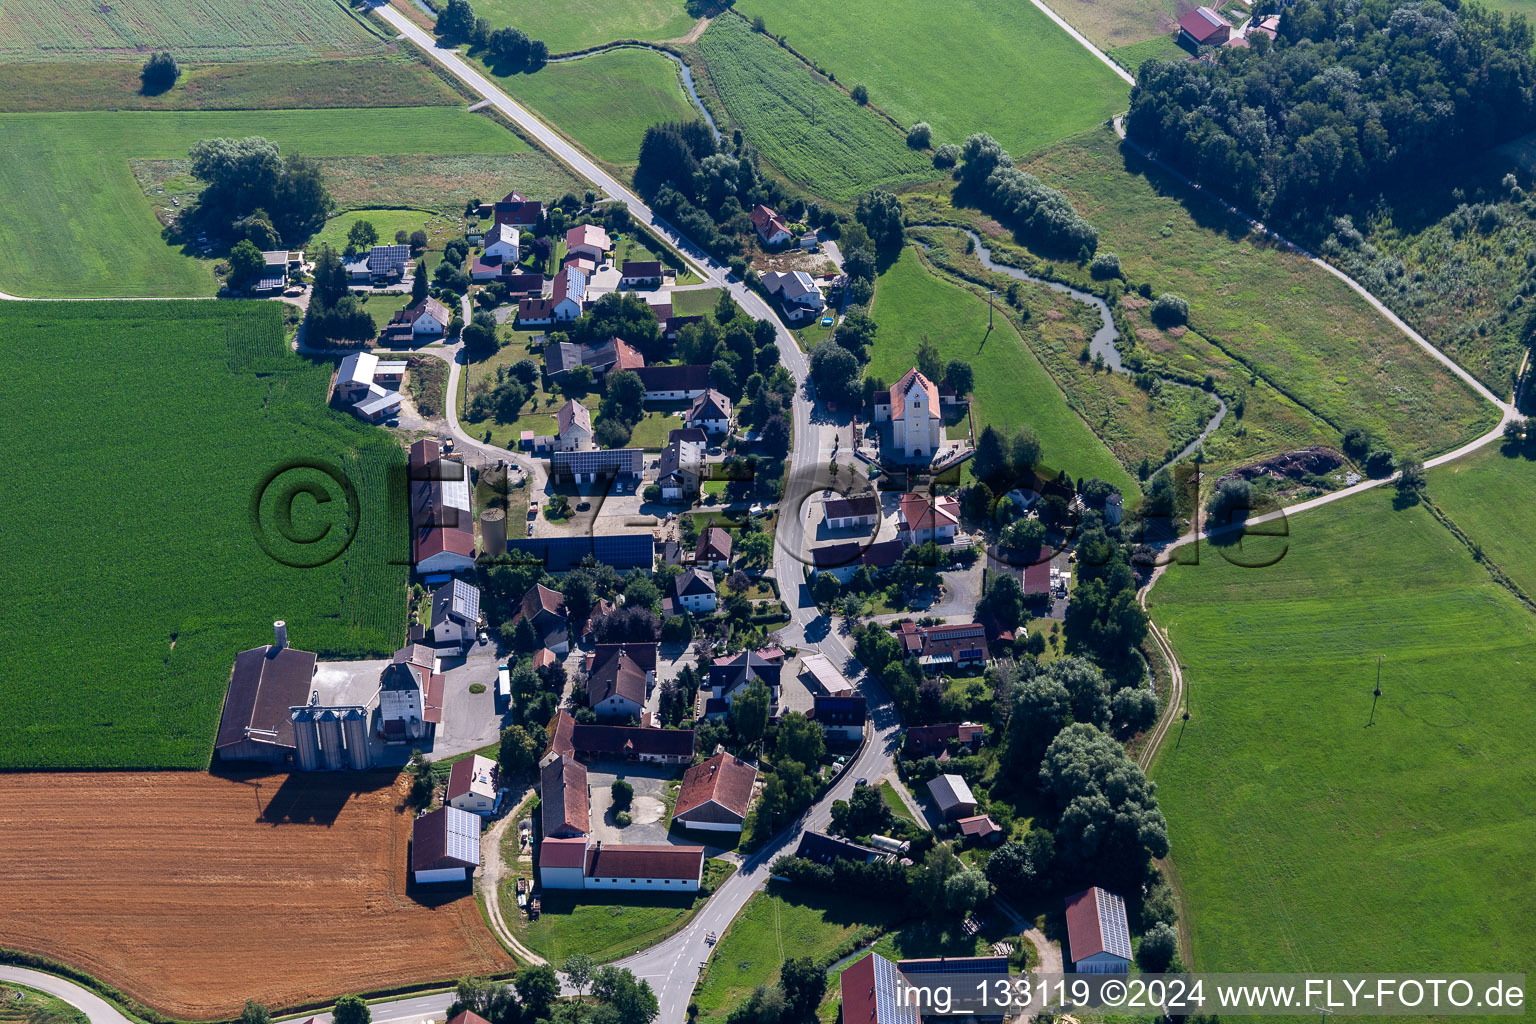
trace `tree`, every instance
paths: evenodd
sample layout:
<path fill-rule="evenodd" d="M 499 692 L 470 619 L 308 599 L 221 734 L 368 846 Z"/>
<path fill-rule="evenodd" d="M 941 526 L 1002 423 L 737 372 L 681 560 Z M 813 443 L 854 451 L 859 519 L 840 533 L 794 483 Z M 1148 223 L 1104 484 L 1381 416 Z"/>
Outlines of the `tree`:
<path fill-rule="evenodd" d="M 877 785 L 855 786 L 848 801 L 833 801 L 832 813 L 834 831 L 848 837 L 854 837 L 885 833 L 893 822 L 892 812 L 885 802 Z"/>
<path fill-rule="evenodd" d="M 1398 461 L 1398 477 L 1395 484 L 1398 495 L 1417 501 L 1425 488 L 1426 480 L 1422 462 L 1409 456 L 1405 456 Z"/>
<path fill-rule="evenodd" d="M 240 1018 L 240 1024 L 270 1024 L 270 1014 L 267 1008 L 261 1003 L 246 999 Z"/>
<path fill-rule="evenodd" d="M 497 323 L 493 314 L 485 310 L 476 310 L 472 315 L 470 323 L 463 327 L 460 335 L 467 350 L 478 357 L 496 352 L 499 347 L 499 340 L 497 332 Z"/>
<path fill-rule="evenodd" d="M 1038 883 L 1043 883 L 1049 876 L 1055 854 L 1055 843 L 1052 834 L 1043 828 L 1033 828 L 1021 842 L 1010 842 L 995 850 L 988 859 L 985 870 L 989 881 L 1004 897 L 1027 897 Z"/>
<path fill-rule="evenodd" d="M 994 615 L 1005 628 L 1014 628 L 1022 621 L 1024 609 L 1023 592 L 1018 578 L 1010 573 L 996 573 L 991 579 L 981 601 L 977 606 L 978 613 Z"/>
<path fill-rule="evenodd" d="M 374 225 L 369 221 L 361 219 L 353 223 L 348 233 L 348 244 L 357 249 L 369 249 L 378 243 L 378 232 Z"/>
<path fill-rule="evenodd" d="M 476 17 L 473 7 L 468 0 L 447 0 L 446 5 L 439 11 L 436 22 L 436 30 L 439 40 L 446 42 L 469 40 L 474 33 Z"/>
<path fill-rule="evenodd" d="M 567 398 L 578 399 L 590 393 L 593 385 L 593 374 L 590 366 L 581 365 L 572 368 L 562 375 L 558 383 L 561 393 Z"/>
<path fill-rule="evenodd" d="M 329 308 L 335 305 L 340 299 L 348 294 L 346 271 L 337 253 L 327 245 L 322 245 L 320 252 L 315 261 L 313 273 L 311 311 L 317 304 L 322 308 Z"/>
<path fill-rule="evenodd" d="M 976 478 L 991 485 L 994 491 L 1009 473 L 1010 465 L 1010 457 L 1002 435 L 995 427 L 988 425 L 982 431 L 978 439 L 976 449 L 972 459 L 972 470 Z"/>
<path fill-rule="evenodd" d="M 242 240 L 233 247 L 229 257 L 230 273 L 229 280 L 232 286 L 243 289 L 265 269 L 265 259 L 255 245 L 250 240 Z"/>
<path fill-rule="evenodd" d="M 1240 513 L 1246 513 L 1252 511 L 1252 487 L 1248 481 L 1240 477 L 1228 477 L 1218 482 L 1215 490 L 1207 501 L 1206 510 L 1209 522 L 1208 527 L 1225 526 L 1236 521 L 1236 516 Z"/>
<path fill-rule="evenodd" d="M 1025 425 L 1018 428 L 1012 437 L 1010 449 L 1010 471 L 1016 476 L 1023 476 L 1030 473 L 1032 469 L 1040 464 L 1042 449 L 1039 439 L 1032 427 Z"/>
<path fill-rule="evenodd" d="M 1157 720 L 1157 698 L 1151 689 L 1137 687 L 1123 687 L 1115 692 L 1110 700 L 1112 722 L 1117 736 L 1127 739 L 1147 729 Z"/>
<path fill-rule="evenodd" d="M 770 986 L 758 984 L 746 998 L 732 1008 L 726 1018 L 727 1024 L 788 1024 L 790 1012 L 786 995 L 782 986 Z"/>
<path fill-rule="evenodd" d="M 859 395 L 857 384 L 859 366 L 853 355 L 844 347 L 832 340 L 824 340 L 813 349 L 810 360 L 810 374 L 819 395 L 826 402 L 850 402 Z"/>
<path fill-rule="evenodd" d="M 498 759 L 502 770 L 513 774 L 531 770 L 536 765 L 541 752 L 539 745 L 522 725 L 511 725 L 501 732 Z"/>
<path fill-rule="evenodd" d="M 634 790 L 632 784 L 622 779 L 615 779 L 610 788 L 613 807 L 617 810 L 626 810 L 632 805 Z"/>
<path fill-rule="evenodd" d="M 159 51 L 152 54 L 142 67 L 141 74 L 142 91 L 150 96 L 168 91 L 179 79 L 180 69 L 173 56 L 168 51 Z"/>
<path fill-rule="evenodd" d="M 516 1001 L 510 986 L 483 978 L 466 977 L 459 980 L 455 989 L 455 999 L 450 1003 L 447 1013 L 449 1019 L 466 1010 L 496 1024 L 500 1024 L 516 1012 Z"/>
<path fill-rule="evenodd" d="M 964 397 L 972 391 L 974 384 L 974 372 L 972 366 L 967 362 L 957 359 L 952 359 L 946 365 L 944 372 L 944 380 L 954 391 L 957 397 Z"/>
<path fill-rule="evenodd" d="M 1142 877 L 1149 856 L 1166 857 L 1168 846 L 1166 823 L 1142 771 L 1126 755 L 1122 746 L 1090 724 L 1076 723 L 1064 728 L 1045 752 L 1039 775 L 1043 787 L 1062 810 L 1055 832 L 1058 850 L 1065 861 L 1077 864 L 1084 873 L 1102 872 L 1107 876 L 1123 880 Z"/>
<path fill-rule="evenodd" d="M 761 443 L 765 452 L 771 457 L 782 460 L 788 453 L 791 441 L 791 432 L 786 418 L 780 414 L 769 418 L 761 428 Z"/>
<path fill-rule="evenodd" d="M 779 727 L 776 743 L 776 754 L 804 764 L 813 765 L 819 762 L 825 750 L 824 730 L 820 723 L 797 711 L 792 711 L 784 714 Z"/>
<path fill-rule="evenodd" d="M 430 286 L 430 280 L 424 260 L 419 260 L 413 273 L 412 280 L 411 305 L 415 305 L 428 297 Z"/>
<path fill-rule="evenodd" d="M 816 1018 L 816 1010 L 826 992 L 827 970 L 810 956 L 788 959 L 782 964 L 780 982 L 792 1019 L 796 1021 L 808 1021 Z"/>
<path fill-rule="evenodd" d="M 1188 320 L 1189 306 L 1187 301 L 1175 293 L 1162 293 L 1153 303 L 1149 312 L 1154 323 L 1159 327 L 1164 329 L 1185 324 Z"/>
<path fill-rule="evenodd" d="M 1177 934 L 1168 923 L 1157 922 L 1144 933 L 1137 954 L 1137 959 L 1143 971 L 1150 973 L 1162 973 L 1168 969 L 1177 953 Z"/>
<path fill-rule="evenodd" d="M 604 397 L 600 407 L 600 415 L 616 419 L 629 425 L 637 423 L 644 414 L 645 385 L 633 370 L 615 370 L 606 376 Z"/>
<path fill-rule="evenodd" d="M 913 871 L 911 884 L 913 899 L 931 915 L 943 914 L 947 907 L 946 884 L 949 878 L 964 869 L 962 863 L 955 857 L 948 844 L 938 842 L 927 853 L 922 864 Z"/>
<path fill-rule="evenodd" d="M 1121 274 L 1121 261 L 1116 253 L 1108 252 L 1097 252 L 1090 264 L 1090 272 L 1093 277 L 1100 280 L 1118 278 Z"/>
<path fill-rule="evenodd" d="M 851 95 L 855 102 L 862 106 L 868 103 L 868 89 L 862 84 L 856 84 L 851 91 Z"/>
<path fill-rule="evenodd" d="M 1021 517 L 1008 524 L 999 534 L 999 546 L 1026 552 L 1036 551 L 1044 541 L 1046 532 L 1043 524 L 1036 518 Z"/>
<path fill-rule="evenodd" d="M 710 387 L 723 393 L 734 401 L 739 401 L 743 392 L 733 365 L 729 360 L 717 359 L 710 366 L 708 375 Z"/>
<path fill-rule="evenodd" d="M 930 145 L 932 132 L 931 127 L 927 122 L 917 122 L 909 128 L 906 138 L 909 146 L 916 149 L 925 149 Z"/>
<path fill-rule="evenodd" d="M 748 746 L 753 746 L 762 739 L 768 722 L 771 694 L 761 680 L 755 680 L 747 687 L 738 693 L 731 703 L 730 716 L 732 727 L 737 737 Z"/>
<path fill-rule="evenodd" d="M 1108 684 L 1099 668 L 1085 659 L 1077 657 L 1066 657 L 1053 662 L 1046 670 L 1046 675 L 1062 684 L 1070 698 L 1072 716 L 1075 721 L 1090 723 L 1102 729 L 1107 725 L 1109 718 Z"/>
<path fill-rule="evenodd" d="M 184 218 L 190 226 L 207 228 L 222 234 L 249 234 L 248 229 L 269 222 L 280 237 L 291 242 L 306 238 L 323 224 L 332 204 L 317 162 L 295 155 L 281 157 L 277 144 L 255 135 L 244 139 L 222 138 L 203 139 L 193 144 L 189 152 L 192 175 L 206 183 L 194 208 Z M 241 222 L 252 217 L 251 225 Z"/>
<path fill-rule="evenodd" d="M 991 895 L 991 887 L 985 874 L 980 870 L 973 868 L 965 868 L 949 876 L 944 882 L 944 901 L 947 912 L 962 918 L 971 911 L 975 909 Z"/>
<path fill-rule="evenodd" d="M 856 216 L 859 223 L 863 225 L 878 252 L 896 253 L 904 243 L 903 209 L 899 199 L 892 193 L 882 189 L 875 189 L 859 197 L 856 208 Z"/>
<path fill-rule="evenodd" d="M 937 169 L 945 169 L 952 168 L 958 163 L 962 152 L 960 147 L 952 143 L 946 143 L 936 149 L 932 158 L 933 166 Z"/>
<path fill-rule="evenodd" d="M 560 982 L 553 967 L 546 963 L 534 965 L 524 965 L 516 973 L 513 983 L 522 1002 L 530 1017 L 535 1020 L 547 1016 L 548 1010 L 560 993 Z"/>
<path fill-rule="evenodd" d="M 562 969 L 570 983 L 576 990 L 578 995 L 584 995 L 586 989 L 592 982 L 596 967 L 594 962 L 590 956 L 580 953 L 575 953 L 567 957 L 562 965 Z"/>
<path fill-rule="evenodd" d="M 942 379 L 943 364 L 938 348 L 924 335 L 916 353 L 917 370 L 931 381 L 938 381 Z"/>
<path fill-rule="evenodd" d="M 333 1024 L 371 1024 L 371 1011 L 367 1003 L 358 996 L 354 995 L 344 995 L 338 999 L 333 1009 Z"/>
<path fill-rule="evenodd" d="M 1028 777 L 1036 773 L 1045 751 L 1061 730 L 1072 721 L 1071 696 L 1062 680 L 1046 672 L 1027 676 L 1016 676 L 1012 691 L 1012 712 L 1008 720 L 1007 739 L 1007 758 L 1012 770 L 1020 776 Z"/>
<path fill-rule="evenodd" d="M 616 1016 L 615 1024 L 648 1024 L 658 1015 L 659 1007 L 654 994 L 647 982 L 637 980 L 630 970 L 609 965 L 598 969 L 593 976 L 592 991 L 593 996 L 613 1009 Z"/>

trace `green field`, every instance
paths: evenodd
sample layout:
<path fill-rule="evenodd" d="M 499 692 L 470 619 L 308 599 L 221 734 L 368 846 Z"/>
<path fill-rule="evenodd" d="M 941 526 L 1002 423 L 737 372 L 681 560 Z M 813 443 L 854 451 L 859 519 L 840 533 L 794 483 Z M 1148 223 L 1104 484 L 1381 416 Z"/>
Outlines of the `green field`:
<path fill-rule="evenodd" d="M 1268 569 L 1239 569 L 1206 544 L 1197 566 L 1174 565 L 1149 595 L 1153 620 L 1167 628 L 1186 674 L 1192 719 L 1163 746 L 1153 768 L 1197 971 L 1482 971 L 1526 969 L 1536 946 L 1536 878 L 1530 871 L 1530 836 L 1536 833 L 1536 789 L 1529 785 L 1529 739 L 1536 726 L 1536 666 L 1530 657 L 1536 618 L 1488 576 L 1463 545 L 1421 507 L 1393 510 L 1393 490 L 1385 486 L 1291 518 L 1286 556 Z M 1518 517 L 1515 494 L 1499 488 L 1482 499 Z M 1383 656 L 1381 698 L 1370 723 L 1377 656 Z M 1273 552 L 1276 540 L 1254 542 L 1246 558 Z M 1445 471 L 1436 471 L 1430 489 L 1445 488 Z"/>
<path fill-rule="evenodd" d="M 996 317 L 996 328 L 988 335 L 986 300 L 939 279 L 925 269 L 914 248 L 906 248 L 897 262 L 878 278 L 873 313 L 879 328 L 867 372 L 893 383 L 914 364 L 915 355 L 924 336 L 936 345 L 943 359 L 958 358 L 972 363 L 976 382 L 973 398 L 978 432 L 990 423 L 1008 435 L 1015 429 L 1028 424 L 1039 434 L 1045 463 L 1070 473 L 1075 480 L 1092 475 L 1115 485 L 1128 497 L 1140 493 L 1135 480 L 1067 403 L 1058 387 L 1005 317 Z"/>
<path fill-rule="evenodd" d="M 287 351 L 278 303 L 125 303 L 4 303 L 0 315 L 8 345 L 0 380 L 0 401 L 27 435 L 0 495 L 15 517 L 0 580 L 11 614 L 0 648 L 8 665 L 33 667 L 8 676 L 8 726 L 0 735 L 0 768 L 67 767 L 206 767 L 235 653 L 270 641 L 272 620 L 286 619 L 294 646 L 332 657 L 384 657 L 404 639 L 406 565 L 408 535 L 403 503 L 390 501 L 390 476 L 405 460 L 391 435 L 325 407 L 331 364 L 305 361 Z M 315 482 L 339 499 L 341 489 L 313 470 L 288 470 L 253 520 L 250 506 L 265 476 L 298 460 L 320 460 L 338 467 L 359 493 L 360 529 L 350 547 L 321 568 L 287 568 L 262 551 L 256 526 L 291 564 L 313 559 L 279 539 L 272 504 L 285 488 Z M 327 524 L 343 537 L 347 521 L 325 519 L 326 508 L 303 498 L 294 502 L 292 535 L 311 535 Z M 61 386 L 59 345 L 70 351 L 68 385 Z"/>
<path fill-rule="evenodd" d="M 191 144 L 205 137 L 263 135 L 278 143 L 284 153 L 297 152 L 317 157 L 418 151 L 425 147 L 445 153 L 514 154 L 527 152 L 527 144 L 486 117 L 447 107 L 359 110 L 124 112 L 0 115 L 0 130 L 10 143 L 0 151 L 0 186 L 9 197 L 8 216 L 0 220 L 0 290 L 29 297 L 210 295 L 215 289 L 211 261 L 192 259 L 161 239 L 161 226 L 129 167 L 129 158 L 184 159 Z"/>
<path fill-rule="evenodd" d="M 1433 501 L 1482 548 L 1487 558 L 1500 567 L 1527 595 L 1536 595 L 1536 526 L 1524 512 L 1536 498 L 1536 464 L 1524 457 L 1506 455 L 1499 445 L 1492 445 L 1471 456 L 1429 471 L 1429 493 Z"/>
<path fill-rule="evenodd" d="M 934 7 L 919 0 L 849 0 L 832 8 L 816 0 L 746 0 L 735 8 L 749 17 L 762 15 L 768 31 L 781 36 L 847 87 L 866 85 L 871 102 L 906 125 L 925 120 L 933 127 L 934 144 L 962 142 L 972 132 L 987 131 L 1016 157 L 1089 127 L 1127 108 L 1128 86 L 1032 5 L 1001 0 L 954 0 L 936 17 Z"/>
<path fill-rule="evenodd" d="M 907 183 L 937 177 L 929 158 L 907 146 L 903 137 L 893 126 L 831 85 L 765 36 L 752 31 L 746 19 L 724 15 L 715 20 L 699 41 L 709 75 L 730 117 L 765 158 L 790 179 L 827 198 L 845 202 L 875 186 Z"/>
<path fill-rule="evenodd" d="M 450 237 L 462 234 L 457 228 L 457 220 L 422 210 L 400 209 L 363 209 L 352 211 L 330 218 L 325 225 L 308 243 L 311 249 L 326 243 L 339 252 L 346 248 L 349 233 L 356 222 L 365 221 L 373 225 L 381 244 L 394 244 L 397 231 L 404 230 L 409 234 L 417 230 L 428 230 L 430 234 L 446 235 L 448 223 L 454 228 Z M 438 241 L 440 247 L 445 239 Z"/>
<path fill-rule="evenodd" d="M 420 62 L 402 55 L 380 55 L 345 59 L 297 61 L 264 61 L 184 66 L 175 88 L 161 94 L 145 95 L 141 90 L 139 64 L 125 62 L 0 64 L 0 113 L 72 110 L 277 109 L 450 106 L 463 102 L 457 94 Z"/>
<path fill-rule="evenodd" d="M 558 392 L 544 389 L 546 382 L 542 374 L 532 394 L 520 410 L 518 419 L 503 424 L 493 418 L 475 419 L 469 415 L 469 400 L 482 390 L 494 388 L 498 368 L 509 368 L 521 359 L 529 358 L 542 367 L 543 355 L 529 349 L 528 340 L 539 332 L 523 332 L 504 325 L 498 330 L 504 344 L 495 354 L 466 366 L 460 376 L 458 415 L 465 430 L 479 438 L 489 432 L 491 443 L 504 447 L 516 446 L 523 430 L 531 430 L 537 436 L 554 434 L 555 430 L 555 415 L 568 399 Z M 601 400 L 601 394 L 593 392 L 580 400 L 595 415 Z"/>
<path fill-rule="evenodd" d="M 1019 165 L 1067 193 L 1077 210 L 1099 230 L 1099 250 L 1117 252 L 1129 283 L 1148 282 L 1154 295 L 1171 290 L 1189 301 L 1191 331 L 1174 336 L 1153 331 L 1143 339 L 1142 354 L 1184 372 L 1229 374 L 1235 385 L 1246 386 L 1253 373 L 1339 433 L 1355 426 L 1365 427 L 1399 450 L 1423 456 L 1447 451 L 1485 432 L 1497 423 L 1496 412 L 1337 279 L 1301 257 L 1271 245 L 1200 198 L 1181 203 L 1185 191 L 1155 168 L 1122 156 L 1113 132 L 1107 129 L 1082 134 Z M 1206 448 L 1214 460 L 1222 458 L 1223 442 L 1239 448 L 1252 445 L 1226 429 Z M 1264 424 L 1250 409 L 1247 419 Z"/>
<path fill-rule="evenodd" d="M 673 120 L 696 120 L 701 116 L 682 87 L 676 63 L 655 51 L 638 48 L 624 48 L 547 66 L 537 73 L 497 77 L 500 86 L 598 160 L 619 168 L 635 166 L 644 131 L 657 122 Z"/>
<path fill-rule="evenodd" d="M 381 52 L 389 45 L 381 35 L 370 30 L 338 0 L 310 0 L 304 3 L 270 0 L 240 3 L 229 0 L 114 0 L 110 5 L 87 0 L 29 0 L 23 3 L 8 3 L 0 22 L 0 61 L 69 61 L 121 58 L 142 62 L 148 49 L 170 49 L 179 61 L 197 62 L 309 57 Z"/>
<path fill-rule="evenodd" d="M 659 41 L 685 37 L 695 22 L 683 0 L 566 0 L 556 5 L 543 0 L 475 0 L 474 6 L 478 16 L 486 18 L 494 28 L 514 26 L 545 42 L 552 54 L 564 53 L 622 40 Z"/>
<path fill-rule="evenodd" d="M 1133 44 L 1116 47 L 1106 52 L 1118 63 L 1134 74 L 1138 71 L 1142 63 L 1150 59 L 1156 59 L 1176 61 L 1187 59 L 1190 55 L 1188 51 L 1179 46 L 1170 33 L 1163 33 Z"/>

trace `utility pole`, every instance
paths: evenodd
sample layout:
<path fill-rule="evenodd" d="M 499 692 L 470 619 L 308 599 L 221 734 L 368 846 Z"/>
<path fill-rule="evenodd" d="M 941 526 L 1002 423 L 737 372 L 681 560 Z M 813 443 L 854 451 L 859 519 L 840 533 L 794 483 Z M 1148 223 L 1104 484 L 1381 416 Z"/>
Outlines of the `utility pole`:
<path fill-rule="evenodd" d="M 1373 701 L 1368 728 L 1374 724 L 1374 714 L 1379 698 L 1382 694 L 1380 683 L 1380 679 L 1382 656 L 1378 656 L 1377 665 L 1377 675 L 1376 684 L 1373 694 Z"/>
<path fill-rule="evenodd" d="M 989 334 L 993 329 L 993 311 L 994 307 L 993 300 L 995 293 L 995 289 L 988 289 L 989 311 Z"/>

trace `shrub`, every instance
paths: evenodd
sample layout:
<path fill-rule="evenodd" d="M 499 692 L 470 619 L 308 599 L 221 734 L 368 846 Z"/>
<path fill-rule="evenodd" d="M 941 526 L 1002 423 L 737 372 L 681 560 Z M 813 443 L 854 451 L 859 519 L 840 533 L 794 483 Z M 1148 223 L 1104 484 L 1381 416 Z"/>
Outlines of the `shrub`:
<path fill-rule="evenodd" d="M 611 789 L 613 806 L 621 811 L 630 807 L 633 799 L 633 786 L 625 780 L 619 779 L 612 782 Z"/>
<path fill-rule="evenodd" d="M 939 146 L 933 155 L 932 162 L 934 167 L 940 169 L 952 168 L 958 163 L 961 153 L 960 146 L 951 143 Z"/>
<path fill-rule="evenodd" d="M 632 817 L 628 811 L 620 811 L 615 816 L 616 825 L 621 828 L 628 827 L 632 822 Z"/>
<path fill-rule="evenodd" d="M 471 694 L 480 694 L 486 692 L 486 686 L 482 683 L 477 682 L 470 685 L 468 689 Z"/>
<path fill-rule="evenodd" d="M 1151 319 L 1159 327 L 1165 329 L 1187 323 L 1189 308 L 1187 301 L 1175 293 L 1162 293 L 1153 303 L 1150 310 Z"/>
<path fill-rule="evenodd" d="M 906 139 L 908 146 L 917 149 L 925 149 L 930 145 L 932 132 L 930 124 L 923 122 L 917 122 L 908 131 Z"/>
<path fill-rule="evenodd" d="M 151 55 L 141 69 L 141 80 L 144 92 L 151 94 L 161 93 L 171 88 L 179 78 L 179 67 L 171 54 L 165 51 L 160 51 Z"/>
<path fill-rule="evenodd" d="M 1373 478 L 1384 478 L 1393 472 L 1395 462 L 1394 454 L 1388 449 L 1379 447 L 1370 451 L 1365 460 L 1364 467 L 1367 475 Z"/>
<path fill-rule="evenodd" d="M 868 92 L 866 87 L 862 83 L 854 86 L 851 91 L 852 98 L 859 104 L 864 106 L 868 101 Z"/>
<path fill-rule="evenodd" d="M 1111 279 L 1121 277 L 1121 267 L 1120 260 L 1117 254 L 1110 252 L 1102 252 L 1095 255 L 1090 264 L 1090 272 L 1095 279 Z"/>
<path fill-rule="evenodd" d="M 1207 503 L 1206 509 L 1211 525 L 1227 525 L 1233 512 L 1252 509 L 1252 487 L 1248 481 L 1238 477 L 1232 477 L 1220 481 Z"/>
<path fill-rule="evenodd" d="M 1168 924 L 1159 922 L 1151 927 L 1143 936 L 1138 952 L 1138 960 L 1143 970 L 1152 973 L 1160 973 L 1166 970 L 1172 962 L 1177 950 L 1177 938 L 1175 932 Z"/>

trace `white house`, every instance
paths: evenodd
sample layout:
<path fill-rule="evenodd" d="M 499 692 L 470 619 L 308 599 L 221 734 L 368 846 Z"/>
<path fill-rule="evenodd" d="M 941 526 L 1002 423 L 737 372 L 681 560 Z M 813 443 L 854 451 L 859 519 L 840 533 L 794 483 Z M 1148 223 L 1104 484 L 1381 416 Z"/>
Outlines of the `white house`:
<path fill-rule="evenodd" d="M 590 411 L 583 405 L 573 400 L 569 400 L 556 414 L 557 429 L 555 450 L 560 451 L 585 451 L 594 448 Z"/>
<path fill-rule="evenodd" d="M 786 317 L 792 321 L 799 321 L 820 314 L 825 308 L 825 300 L 819 288 L 809 274 L 803 271 L 783 272 L 771 271 L 761 275 L 761 281 L 770 294 L 779 298 Z"/>
<path fill-rule="evenodd" d="M 675 579 L 675 603 L 678 607 L 694 613 L 713 613 L 717 608 L 718 598 L 717 587 L 711 574 L 697 569 L 689 569 Z"/>
<path fill-rule="evenodd" d="M 1101 974 L 1128 974 L 1132 951 L 1125 905 L 1121 896 L 1093 887 L 1066 898 L 1065 904 L 1070 956 L 1076 973 Z"/>
<path fill-rule="evenodd" d="M 455 651 L 463 651 L 473 646 L 480 623 L 480 593 L 478 588 L 462 580 L 454 579 L 444 584 L 432 593 L 431 616 L 427 633 L 433 646 L 451 648 Z"/>
<path fill-rule="evenodd" d="M 579 267 L 567 265 L 556 274 L 553 281 L 551 298 L 548 310 L 552 322 L 575 320 L 581 316 L 586 296 L 588 281 L 588 275 Z"/>
<path fill-rule="evenodd" d="M 391 325 L 408 324 L 413 338 L 442 336 L 446 333 L 452 318 L 448 308 L 440 301 L 431 297 L 426 297 L 418 302 L 396 313 Z"/>
<path fill-rule="evenodd" d="M 757 772 L 753 765 L 733 755 L 722 752 L 687 770 L 684 774 L 674 808 L 673 820 L 690 828 L 711 831 L 741 833 L 754 790 Z"/>
<path fill-rule="evenodd" d="M 690 498 L 698 492 L 705 459 L 703 443 L 675 437 L 670 441 L 658 460 L 657 483 L 660 488 L 662 499 L 666 501 L 680 501 Z"/>
<path fill-rule="evenodd" d="M 620 282 L 622 287 L 630 288 L 643 287 L 655 287 L 661 284 L 663 276 L 663 267 L 659 261 L 626 261 L 622 265 Z"/>
<path fill-rule="evenodd" d="M 901 496 L 898 511 L 897 527 L 899 538 L 908 545 L 930 542 L 943 543 L 953 539 L 959 530 L 959 501 L 952 495 L 936 496 L 918 493 L 908 493 Z"/>
<path fill-rule="evenodd" d="M 374 384 L 375 374 L 379 361 L 378 356 L 371 352 L 357 351 L 348 354 L 342 361 L 338 370 L 335 387 L 335 394 L 349 405 L 367 396 L 370 388 Z"/>
<path fill-rule="evenodd" d="M 694 399 L 685 419 L 685 424 L 690 427 L 696 427 L 710 434 L 722 434 L 729 431 L 731 418 L 731 403 L 729 398 L 719 391 L 708 389 Z"/>
<path fill-rule="evenodd" d="M 542 887 L 552 889 L 617 889 L 633 892 L 694 892 L 700 888 L 706 849 L 700 846 L 648 845 L 606 845 L 587 836 L 565 839 L 545 839 L 540 843 L 539 872 Z"/>
<path fill-rule="evenodd" d="M 507 264 L 516 265 L 520 259 L 520 230 L 512 225 L 498 223 L 484 236 L 484 256 L 487 263 L 495 259 Z"/>
<path fill-rule="evenodd" d="M 415 883 L 426 884 L 467 881 L 480 863 L 480 842 L 481 820 L 476 815 L 452 806 L 445 806 L 418 817 L 413 826 L 410 861 Z"/>
<path fill-rule="evenodd" d="M 731 533 L 723 527 L 711 523 L 700 533 L 694 554 L 694 565 L 714 571 L 724 571 L 728 569 L 733 549 L 733 541 Z"/>
<path fill-rule="evenodd" d="M 759 203 L 753 209 L 750 216 L 755 229 L 765 246 L 772 247 L 784 244 L 792 238 L 787 222 L 774 210 Z"/>
<path fill-rule="evenodd" d="M 493 814 L 498 799 L 496 763 L 488 758 L 475 754 L 453 763 L 445 795 L 445 801 L 448 806 L 477 814 Z"/>
<path fill-rule="evenodd" d="M 701 365 L 665 365 L 640 367 L 634 370 L 645 387 L 645 401 L 670 401 L 693 400 L 709 388 L 709 367 Z"/>
<path fill-rule="evenodd" d="M 894 451 L 907 458 L 931 458 L 941 449 L 944 438 L 940 395 L 937 386 L 915 368 L 910 370 L 886 393 L 877 393 L 874 418 L 877 423 L 889 422 L 891 426 L 891 444 Z"/>
<path fill-rule="evenodd" d="M 879 520 L 880 506 L 878 497 L 872 493 L 853 497 L 843 497 L 827 500 L 824 504 L 824 517 L 827 529 L 865 529 L 873 527 Z"/>
<path fill-rule="evenodd" d="M 637 718 L 641 715 L 655 672 L 656 644 L 599 644 L 590 659 L 586 685 L 590 707 L 601 717 L 620 718 Z"/>
<path fill-rule="evenodd" d="M 608 251 L 612 249 L 612 244 L 605 230 L 601 226 L 587 224 L 574 226 L 566 232 L 566 257 L 580 255 L 590 257 L 597 265 L 602 263 Z"/>
<path fill-rule="evenodd" d="M 395 653 L 392 663 L 386 666 L 381 676 L 379 696 L 379 729 L 387 743 L 405 743 L 431 738 L 440 719 L 445 678 L 436 671 L 438 663 L 434 650 L 418 644 L 411 644 Z"/>

